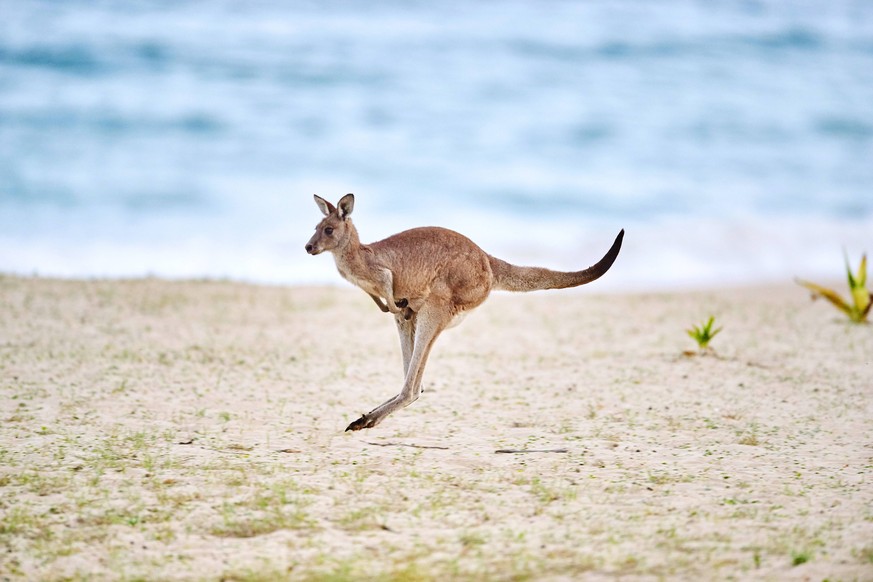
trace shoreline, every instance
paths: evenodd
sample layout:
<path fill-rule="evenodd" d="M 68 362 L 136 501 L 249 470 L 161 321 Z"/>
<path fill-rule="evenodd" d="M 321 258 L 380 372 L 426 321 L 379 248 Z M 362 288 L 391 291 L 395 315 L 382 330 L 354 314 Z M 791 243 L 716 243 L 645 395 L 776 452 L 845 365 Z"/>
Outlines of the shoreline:
<path fill-rule="evenodd" d="M 28 274 L 10 271 L 0 271 L 0 280 L 34 280 L 64 283 L 128 284 L 149 281 L 171 284 L 221 284 L 293 290 L 298 289 L 307 290 L 322 289 L 363 291 L 341 278 L 337 272 L 331 280 L 311 282 L 289 282 L 214 276 L 182 276 L 178 277 L 150 274 L 131 276 L 114 276 L 110 275 L 80 276 L 47 275 L 36 273 Z M 751 281 L 708 283 L 662 283 L 646 285 L 633 284 L 624 289 L 619 289 L 614 285 L 603 287 L 602 282 L 612 274 L 607 272 L 602 278 L 583 286 L 568 289 L 536 291 L 532 293 L 560 293 L 594 295 L 614 295 L 618 296 L 639 295 L 714 293 L 723 292 L 765 291 L 775 289 L 795 288 L 808 294 L 795 280 L 803 277 L 763 279 Z M 846 291 L 846 276 L 810 277 L 810 279 L 840 293 Z M 502 290 L 493 292 L 492 296 L 503 295 L 525 295 Z"/>
<path fill-rule="evenodd" d="M 43 279 L 0 275 L 0 456 L 0 542 L 9 579 L 319 579 L 329 575 L 344 579 L 479 579 L 656 578 L 864 579 L 873 575 L 873 387 L 873 328 L 843 323 L 840 313 L 794 284 L 734 289 L 642 293 L 582 292 L 497 293 L 437 342 L 425 373 L 422 399 L 367 432 L 343 433 L 347 422 L 398 391 L 401 376 L 399 348 L 393 323 L 359 290 L 337 287 L 288 287 L 217 281 Z M 694 345 L 684 330 L 713 314 L 724 329 L 713 341 L 714 355 L 686 357 Z"/>

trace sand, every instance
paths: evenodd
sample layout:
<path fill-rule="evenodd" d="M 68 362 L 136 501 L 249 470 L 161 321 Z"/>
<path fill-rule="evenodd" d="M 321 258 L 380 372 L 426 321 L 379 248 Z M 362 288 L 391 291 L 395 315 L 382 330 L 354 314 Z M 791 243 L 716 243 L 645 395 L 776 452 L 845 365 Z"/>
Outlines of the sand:
<path fill-rule="evenodd" d="M 399 390 L 402 366 L 394 324 L 362 292 L 349 288 L 279 288 L 225 282 L 63 281 L 5 276 L 0 285 L 0 580 L 299 580 L 532 580 L 608 579 L 873 580 L 873 326 L 849 325 L 834 310 L 794 285 L 691 293 L 598 295 L 596 284 L 579 291 L 497 295 L 438 341 L 427 368 L 423 398 L 372 430 L 345 434 L 346 424 Z M 724 330 L 713 341 L 714 355 L 684 356 L 696 346 L 683 330 L 713 315 Z"/>

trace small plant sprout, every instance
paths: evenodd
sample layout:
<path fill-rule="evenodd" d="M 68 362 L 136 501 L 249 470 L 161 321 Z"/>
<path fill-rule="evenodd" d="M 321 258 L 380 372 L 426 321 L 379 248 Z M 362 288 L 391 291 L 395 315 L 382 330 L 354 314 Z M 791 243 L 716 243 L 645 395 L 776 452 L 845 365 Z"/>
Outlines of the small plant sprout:
<path fill-rule="evenodd" d="M 686 331 L 691 338 L 695 340 L 698 345 L 699 350 L 702 352 L 709 349 L 709 344 L 712 340 L 722 329 L 721 327 L 714 330 L 712 328 L 715 320 L 714 316 L 710 316 L 708 320 L 699 326 L 694 326 Z"/>
<path fill-rule="evenodd" d="M 843 312 L 855 323 L 865 323 L 873 305 L 873 294 L 866 287 L 866 254 L 862 254 L 857 276 L 853 275 L 849 263 L 847 254 L 845 257 L 846 267 L 851 298 L 851 304 L 847 302 L 838 294 L 832 290 L 807 281 L 796 279 L 797 283 L 810 290 L 813 298 L 823 297 Z"/>

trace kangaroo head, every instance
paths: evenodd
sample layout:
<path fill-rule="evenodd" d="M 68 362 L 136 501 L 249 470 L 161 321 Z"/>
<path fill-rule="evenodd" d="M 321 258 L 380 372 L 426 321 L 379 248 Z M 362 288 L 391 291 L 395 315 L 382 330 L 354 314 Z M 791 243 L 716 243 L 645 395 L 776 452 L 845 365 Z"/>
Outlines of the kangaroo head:
<path fill-rule="evenodd" d="M 353 235 L 354 227 L 349 218 L 354 206 L 354 195 L 350 193 L 342 197 L 335 206 L 321 197 L 314 195 L 315 202 L 325 217 L 315 228 L 315 233 L 305 246 L 305 250 L 312 255 L 316 255 L 326 251 L 332 251 L 345 245 Z"/>

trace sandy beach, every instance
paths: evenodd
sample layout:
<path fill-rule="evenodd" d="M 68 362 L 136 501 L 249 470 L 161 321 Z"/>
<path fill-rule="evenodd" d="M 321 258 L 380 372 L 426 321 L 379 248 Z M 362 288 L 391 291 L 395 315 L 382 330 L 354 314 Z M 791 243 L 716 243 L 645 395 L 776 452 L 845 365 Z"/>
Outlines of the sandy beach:
<path fill-rule="evenodd" d="M 367 432 L 343 433 L 348 423 L 398 391 L 401 381 L 400 352 L 393 321 L 356 289 L 263 287 L 230 282 L 68 281 L 4 276 L 0 286 L 0 580 L 615 580 L 873 580 L 873 326 L 850 325 L 832 308 L 795 286 L 659 294 L 598 294 L 596 289 L 516 295 L 500 293 L 439 339 L 428 365 L 422 399 Z M 682 355 L 696 346 L 683 330 L 713 315 L 724 329 L 713 342 L 714 355 Z"/>

